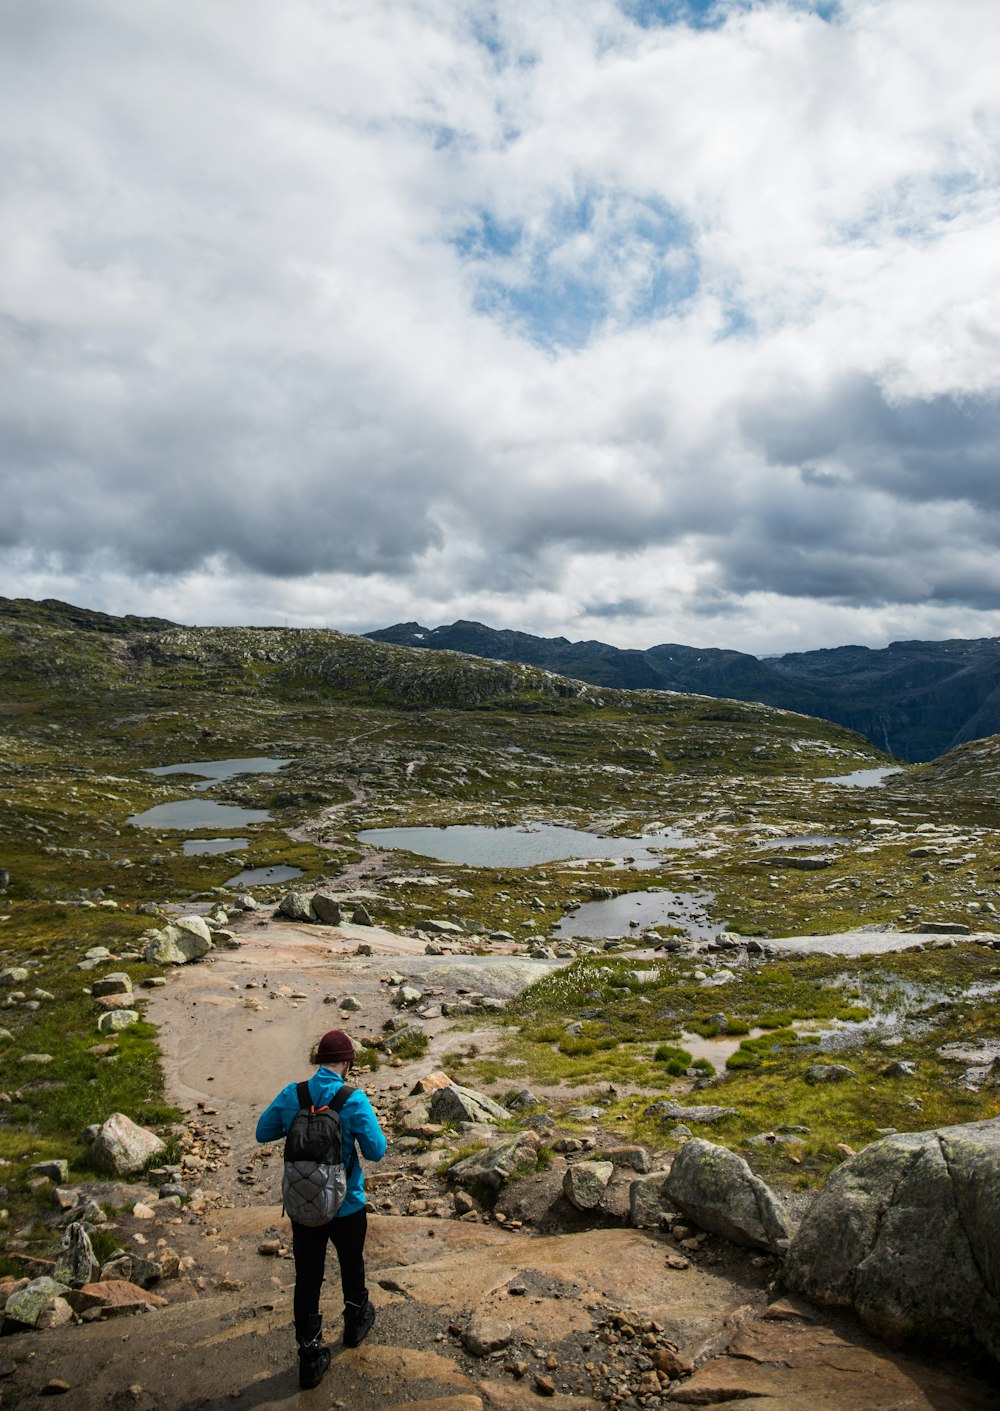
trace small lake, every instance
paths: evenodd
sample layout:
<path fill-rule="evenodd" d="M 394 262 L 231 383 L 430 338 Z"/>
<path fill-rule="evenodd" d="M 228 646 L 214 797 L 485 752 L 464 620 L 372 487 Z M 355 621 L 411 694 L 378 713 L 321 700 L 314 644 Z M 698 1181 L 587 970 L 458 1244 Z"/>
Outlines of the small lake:
<path fill-rule="evenodd" d="M 683 928 L 686 934 L 693 939 L 706 940 L 718 935 L 724 928 L 709 922 L 706 909 L 712 898 L 710 893 L 680 893 L 667 890 L 649 890 L 622 894 L 616 898 L 586 902 L 575 910 L 566 914 L 551 931 L 554 938 L 597 937 L 605 938 L 638 936 L 643 928 L 659 925 L 671 925 Z"/>
<path fill-rule="evenodd" d="M 209 855 L 240 851 L 250 846 L 250 839 L 245 837 L 224 837 L 211 839 L 188 839 L 183 842 L 182 849 L 184 855 L 189 856 Z"/>
<path fill-rule="evenodd" d="M 269 811 L 219 803 L 203 798 L 194 798 L 157 805 L 139 814 L 129 817 L 128 823 L 140 827 L 174 829 L 225 828 L 269 821 L 271 817 Z"/>
<path fill-rule="evenodd" d="M 826 782 L 844 786 L 862 788 L 879 786 L 890 776 L 903 772 L 897 767 L 889 768 L 875 768 L 863 769 L 841 776 L 822 777 L 818 782 Z"/>
<path fill-rule="evenodd" d="M 191 786 L 198 791 L 206 790 L 214 784 L 239 775 L 274 773 L 291 762 L 291 758 L 278 758 L 267 756 L 235 758 L 176 763 L 172 765 L 150 768 L 143 771 L 161 777 L 173 775 L 191 775 L 201 777 L 204 782 Z"/>
<path fill-rule="evenodd" d="M 245 870 L 228 879 L 223 885 L 227 887 L 239 887 L 264 885 L 289 881 L 302 875 L 302 869 L 293 866 L 283 865 L 272 866 Z"/>
<path fill-rule="evenodd" d="M 480 825 L 372 829 L 358 833 L 358 841 L 384 848 L 399 849 L 441 861 L 480 867 L 532 867 L 541 864 L 580 858 L 632 859 L 635 865 L 649 867 L 661 861 L 660 850 L 693 848 L 697 841 L 670 830 L 641 838 L 615 838 L 557 825 L 539 824 L 520 827 L 488 827 Z"/>

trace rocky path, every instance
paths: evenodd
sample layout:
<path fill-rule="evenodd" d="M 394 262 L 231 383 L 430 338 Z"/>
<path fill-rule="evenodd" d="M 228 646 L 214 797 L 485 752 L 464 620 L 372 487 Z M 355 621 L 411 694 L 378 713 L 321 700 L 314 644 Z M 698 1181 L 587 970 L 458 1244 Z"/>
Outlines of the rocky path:
<path fill-rule="evenodd" d="M 203 1193 L 182 1211 L 149 1197 L 151 1217 L 117 1216 L 118 1238 L 154 1249 L 168 1243 L 180 1256 L 182 1277 L 161 1285 L 168 1304 L 138 1317 L 108 1319 L 7 1340 L 17 1357 L 0 1365 L 2 1404 L 27 1404 L 48 1389 L 71 1411 L 102 1407 L 182 1411 L 238 1404 L 263 1410 L 300 1404 L 368 1411 L 522 1411 L 545 1403 L 569 1411 L 625 1406 L 759 1407 L 774 1411 L 982 1411 L 997 1405 L 997 1391 L 952 1364 L 938 1366 L 878 1345 L 857 1327 L 780 1296 L 773 1286 L 774 1261 L 712 1237 L 689 1236 L 682 1250 L 675 1232 L 631 1229 L 610 1221 L 566 1220 L 557 1233 L 539 1234 L 531 1212 L 553 1206 L 560 1173 L 542 1171 L 518 1183 L 523 1220 L 466 1207 L 462 1216 L 435 1170 L 441 1155 L 398 1133 L 398 1101 L 429 1068 L 447 1068 L 449 1052 L 472 1038 L 439 1018 L 426 1023 L 432 1046 L 416 1063 L 383 1066 L 364 1083 L 394 1139 L 384 1166 L 370 1169 L 369 1285 L 380 1316 L 372 1335 L 359 1350 L 336 1349 L 332 1370 L 316 1391 L 298 1393 L 291 1328 L 292 1267 L 277 1195 L 280 1161 L 252 1141 L 256 1115 L 290 1076 L 308 1074 L 307 1049 L 323 1029 L 344 1026 L 358 1034 L 376 1032 L 393 1011 L 386 975 L 395 971 L 450 994 L 476 980 L 484 989 L 524 984 L 512 971 L 545 963 L 510 957 L 426 957 L 422 943 L 373 927 L 312 927 L 249 914 L 242 922 L 239 947 L 173 972 L 148 1009 L 161 1032 L 169 1092 L 188 1113 L 182 1158 L 184 1183 Z M 325 1298 L 331 1337 L 337 1338 L 336 1274 Z M 360 1008 L 340 1008 L 348 995 Z"/>

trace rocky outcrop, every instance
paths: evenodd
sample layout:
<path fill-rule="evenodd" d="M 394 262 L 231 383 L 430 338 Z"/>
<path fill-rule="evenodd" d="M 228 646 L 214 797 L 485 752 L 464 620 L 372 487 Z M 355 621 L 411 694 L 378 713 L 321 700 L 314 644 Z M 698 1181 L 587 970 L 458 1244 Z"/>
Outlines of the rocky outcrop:
<path fill-rule="evenodd" d="M 680 1212 L 705 1229 L 741 1245 L 779 1252 L 785 1249 L 790 1233 L 786 1215 L 773 1192 L 750 1168 L 744 1159 L 728 1149 L 700 1139 L 691 1139 L 684 1144 L 674 1157 L 664 1188 L 664 1194 Z"/>
<path fill-rule="evenodd" d="M 1000 1359 L 1000 1120 L 884 1137 L 844 1163 L 831 1177 L 806 1216 L 789 1249 L 784 1276 L 789 1287 L 825 1306 L 853 1308 L 870 1329 L 893 1340 L 936 1333 L 958 1340 L 973 1339 Z"/>

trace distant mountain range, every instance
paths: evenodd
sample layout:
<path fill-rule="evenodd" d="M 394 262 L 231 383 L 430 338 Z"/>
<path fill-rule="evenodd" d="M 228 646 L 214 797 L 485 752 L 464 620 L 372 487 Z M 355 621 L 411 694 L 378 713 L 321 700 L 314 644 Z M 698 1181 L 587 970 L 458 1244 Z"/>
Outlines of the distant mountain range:
<path fill-rule="evenodd" d="M 536 665 L 575 679 L 607 687 L 673 690 L 767 704 L 830 720 L 861 732 L 880 748 L 904 760 L 915 762 L 933 759 L 959 744 L 1000 732 L 1000 639 L 895 642 L 881 650 L 851 645 L 763 659 L 734 650 L 664 644 L 645 649 L 620 649 L 602 642 L 538 637 L 517 631 L 496 630 L 477 622 L 459 621 L 430 630 L 412 621 L 365 634 L 373 640 L 411 647 L 451 650 L 489 659 Z"/>

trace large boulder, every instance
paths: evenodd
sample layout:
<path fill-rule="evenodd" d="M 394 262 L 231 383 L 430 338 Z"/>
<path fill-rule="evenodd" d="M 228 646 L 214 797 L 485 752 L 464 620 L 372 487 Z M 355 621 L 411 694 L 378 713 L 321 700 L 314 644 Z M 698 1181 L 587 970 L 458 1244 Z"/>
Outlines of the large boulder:
<path fill-rule="evenodd" d="M 312 895 L 311 904 L 316 919 L 322 924 L 338 926 L 342 923 L 342 913 L 339 899 L 321 890 Z"/>
<path fill-rule="evenodd" d="M 480 1183 L 498 1191 L 512 1175 L 522 1173 L 535 1166 L 537 1157 L 537 1137 L 532 1132 L 518 1132 L 510 1135 L 482 1150 L 471 1154 L 451 1167 L 447 1178 L 455 1184 L 470 1188 Z"/>
<path fill-rule="evenodd" d="M 661 1170 L 632 1181 L 629 1188 L 630 1222 L 636 1228 L 656 1228 L 676 1214 L 676 1209 L 666 1191 L 667 1174 Z"/>
<path fill-rule="evenodd" d="M 995 1357 L 1000 1357 L 1000 1118 L 982 1122 L 886 1137 L 849 1159 L 833 1173 L 803 1221 L 789 1249 L 784 1275 L 788 1287 L 825 1306 L 853 1308 L 870 1329 L 895 1342 L 914 1335 L 943 1334 L 947 1339 L 976 1340 Z"/>
<path fill-rule="evenodd" d="M 33 1280 L 9 1296 L 4 1309 L 4 1320 L 28 1327 L 37 1326 L 40 1316 L 53 1300 L 68 1292 L 68 1286 L 49 1276 L 44 1275 Z"/>
<path fill-rule="evenodd" d="M 167 1150 L 163 1141 L 153 1133 L 135 1123 L 122 1113 L 112 1113 L 101 1126 L 90 1149 L 91 1160 L 98 1169 L 114 1175 L 128 1175 L 141 1172 L 152 1159 L 161 1157 Z"/>
<path fill-rule="evenodd" d="M 289 891 L 280 903 L 277 910 L 280 915 L 288 919 L 301 922 L 314 922 L 317 918 L 311 899 L 303 892 Z"/>
<path fill-rule="evenodd" d="M 205 921 L 199 915 L 179 918 L 151 936 L 148 940 L 144 952 L 144 960 L 149 964 L 161 964 L 180 965 L 199 959 L 213 949 L 211 934 Z"/>
<path fill-rule="evenodd" d="M 785 1212 L 770 1188 L 753 1173 L 745 1160 L 727 1148 L 696 1138 L 686 1142 L 675 1155 L 664 1188 L 664 1194 L 680 1212 L 701 1227 L 741 1245 L 780 1253 L 786 1248 L 790 1232 Z"/>
<path fill-rule="evenodd" d="M 512 1115 L 508 1110 L 482 1093 L 454 1084 L 435 1090 L 431 1098 L 429 1114 L 432 1122 L 463 1121 L 481 1123 L 510 1120 Z"/>

